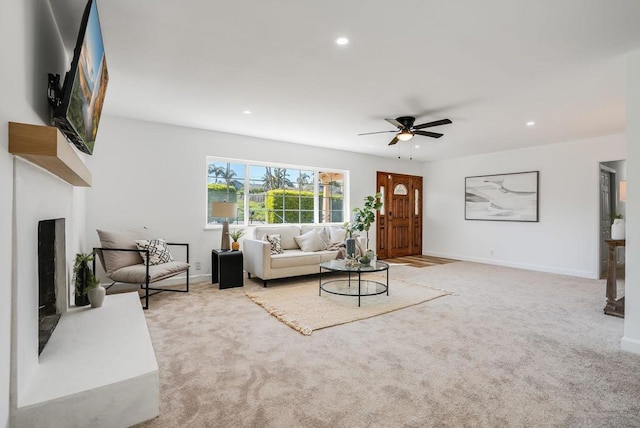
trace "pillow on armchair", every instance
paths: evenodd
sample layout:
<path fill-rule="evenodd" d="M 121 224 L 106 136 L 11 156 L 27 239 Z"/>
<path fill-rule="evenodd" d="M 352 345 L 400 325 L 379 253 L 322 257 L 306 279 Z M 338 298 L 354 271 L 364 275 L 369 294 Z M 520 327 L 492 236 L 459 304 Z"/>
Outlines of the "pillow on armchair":
<path fill-rule="evenodd" d="M 135 242 L 138 248 L 144 263 L 146 263 L 146 250 L 149 250 L 149 265 L 156 265 L 173 261 L 174 259 L 168 250 L 166 241 L 163 239 L 152 239 L 150 240 L 136 240 Z"/>

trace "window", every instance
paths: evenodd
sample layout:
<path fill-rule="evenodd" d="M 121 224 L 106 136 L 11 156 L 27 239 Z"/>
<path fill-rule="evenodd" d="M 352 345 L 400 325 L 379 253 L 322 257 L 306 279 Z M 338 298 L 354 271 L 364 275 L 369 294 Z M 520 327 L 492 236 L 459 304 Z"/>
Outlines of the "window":
<path fill-rule="evenodd" d="M 318 173 L 319 181 L 319 218 L 321 223 L 336 222 L 344 222 L 344 173 L 322 171 Z"/>
<path fill-rule="evenodd" d="M 244 221 L 244 193 L 245 169 L 243 164 L 220 161 L 215 162 L 208 162 L 207 175 L 207 222 L 210 224 L 221 223 L 226 219 L 211 217 L 211 208 L 213 202 L 233 202 L 237 203 L 237 217 L 234 219 L 228 219 L 241 223 Z"/>
<path fill-rule="evenodd" d="M 408 191 L 407 187 L 403 184 L 397 184 L 394 188 L 394 195 L 408 195 Z"/>
<path fill-rule="evenodd" d="M 211 203 L 221 201 L 236 202 L 238 207 L 237 218 L 228 221 L 238 224 L 322 223 L 343 222 L 346 217 L 345 212 L 348 207 L 344 198 L 346 171 L 331 171 L 288 165 L 264 164 L 246 161 L 219 159 L 207 157 L 207 185 L 208 189 L 207 204 L 207 225 L 223 223 L 224 219 L 211 217 Z"/>

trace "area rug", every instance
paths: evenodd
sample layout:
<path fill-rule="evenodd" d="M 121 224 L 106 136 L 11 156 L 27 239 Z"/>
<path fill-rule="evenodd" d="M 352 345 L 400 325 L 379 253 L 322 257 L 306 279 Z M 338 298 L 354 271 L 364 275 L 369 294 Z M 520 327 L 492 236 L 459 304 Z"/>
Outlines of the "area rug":
<path fill-rule="evenodd" d="M 390 279 L 389 288 L 389 295 L 384 294 L 362 297 L 359 308 L 357 296 L 345 296 L 335 295 L 324 292 L 319 297 L 319 286 L 318 277 L 294 281 L 274 281 L 266 288 L 262 287 L 260 282 L 245 284 L 245 294 L 253 301 L 279 320 L 304 335 L 308 335 L 317 330 L 373 317 L 426 302 L 450 294 L 446 291 L 395 279 Z M 385 281 L 380 277 L 369 277 L 381 281 Z"/>

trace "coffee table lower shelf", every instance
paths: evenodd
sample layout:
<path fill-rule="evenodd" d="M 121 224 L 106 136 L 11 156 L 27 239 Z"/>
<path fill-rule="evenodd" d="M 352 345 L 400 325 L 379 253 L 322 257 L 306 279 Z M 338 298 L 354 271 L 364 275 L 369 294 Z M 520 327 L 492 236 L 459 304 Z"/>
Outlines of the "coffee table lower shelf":
<path fill-rule="evenodd" d="M 345 265 L 344 261 L 336 261 L 320 263 L 319 290 L 319 296 L 321 296 L 323 291 L 331 294 L 345 296 L 358 297 L 358 307 L 361 307 L 361 297 L 378 295 L 386 293 L 389 296 L 389 276 L 388 272 L 389 264 L 382 262 L 376 262 L 373 266 L 353 268 Z M 323 270 L 328 271 L 345 273 L 348 275 L 347 279 L 334 279 L 323 282 L 322 279 Z M 361 274 L 386 271 L 386 283 L 370 279 L 363 279 Z M 357 281 L 355 276 L 357 273 Z"/>

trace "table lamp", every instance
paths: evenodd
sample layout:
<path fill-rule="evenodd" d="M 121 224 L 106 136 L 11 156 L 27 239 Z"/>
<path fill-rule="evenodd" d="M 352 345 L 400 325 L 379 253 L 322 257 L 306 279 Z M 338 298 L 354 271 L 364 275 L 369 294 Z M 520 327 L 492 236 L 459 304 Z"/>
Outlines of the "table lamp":
<path fill-rule="evenodd" d="M 219 217 L 225 219 L 223 223 L 221 243 L 221 250 L 230 250 L 229 227 L 228 218 L 235 218 L 237 214 L 237 204 L 232 202 L 212 202 L 211 215 L 214 217 Z"/>

